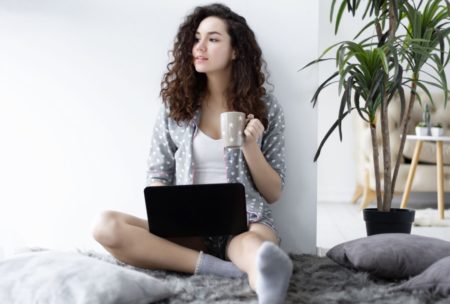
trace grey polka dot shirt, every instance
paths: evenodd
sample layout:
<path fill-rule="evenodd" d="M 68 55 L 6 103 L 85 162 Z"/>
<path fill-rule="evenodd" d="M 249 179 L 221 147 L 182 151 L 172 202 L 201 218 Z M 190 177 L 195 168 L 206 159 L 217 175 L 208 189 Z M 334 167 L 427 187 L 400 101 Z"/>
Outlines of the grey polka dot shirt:
<path fill-rule="evenodd" d="M 148 163 L 147 184 L 158 181 L 167 184 L 193 184 L 195 172 L 192 153 L 193 145 L 193 139 L 197 131 L 200 117 L 200 110 L 197 111 L 191 121 L 177 123 L 169 117 L 169 109 L 162 105 L 155 124 Z M 270 209 L 267 202 L 257 190 L 241 149 L 224 148 L 224 157 L 228 183 L 241 182 L 245 187 L 248 218 L 249 222 L 260 222 L 275 229 Z M 283 111 L 277 100 L 272 95 L 268 95 L 264 98 L 268 111 L 268 126 L 258 143 L 267 161 L 280 176 L 283 188 L 285 183 L 285 155 L 284 134 L 285 124 Z"/>

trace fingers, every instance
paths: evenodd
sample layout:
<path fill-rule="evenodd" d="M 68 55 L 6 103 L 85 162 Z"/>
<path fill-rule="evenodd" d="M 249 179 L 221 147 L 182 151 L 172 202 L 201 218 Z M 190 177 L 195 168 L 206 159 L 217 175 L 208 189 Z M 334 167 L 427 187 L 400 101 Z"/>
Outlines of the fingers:
<path fill-rule="evenodd" d="M 264 131 L 264 127 L 259 119 L 254 118 L 254 114 L 250 114 L 246 117 L 248 122 L 244 131 L 245 136 L 250 138 L 256 141 L 258 139 L 261 137 Z"/>
<path fill-rule="evenodd" d="M 252 119 L 247 125 L 245 129 L 245 131 L 249 132 L 253 135 L 258 135 L 258 137 L 262 135 L 264 131 L 264 127 L 261 122 L 257 119 Z"/>
<path fill-rule="evenodd" d="M 246 123 L 247 123 L 251 120 L 254 119 L 254 115 L 252 114 L 248 114 L 246 119 Z"/>

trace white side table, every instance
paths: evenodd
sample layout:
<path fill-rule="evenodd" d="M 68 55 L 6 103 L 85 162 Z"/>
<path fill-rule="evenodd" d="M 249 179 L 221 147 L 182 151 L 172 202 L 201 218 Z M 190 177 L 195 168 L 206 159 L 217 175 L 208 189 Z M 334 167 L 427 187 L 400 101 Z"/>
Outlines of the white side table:
<path fill-rule="evenodd" d="M 415 173 L 420 154 L 422 148 L 423 142 L 427 141 L 436 143 L 437 177 L 437 191 L 438 207 L 439 215 L 440 219 L 444 219 L 444 208 L 445 204 L 444 199 L 444 180 L 443 149 L 443 142 L 450 142 L 450 136 L 427 136 L 407 135 L 406 140 L 417 140 L 412 160 L 405 187 L 401 204 L 400 208 L 406 208 L 410 193 L 411 188 Z"/>

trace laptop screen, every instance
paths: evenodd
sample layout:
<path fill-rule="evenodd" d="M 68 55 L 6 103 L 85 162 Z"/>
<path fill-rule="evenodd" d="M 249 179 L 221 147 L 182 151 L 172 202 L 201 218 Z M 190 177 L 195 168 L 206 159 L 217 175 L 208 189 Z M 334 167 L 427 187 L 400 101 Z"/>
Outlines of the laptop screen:
<path fill-rule="evenodd" d="M 245 195 L 245 190 L 243 185 L 239 183 L 225 183 L 221 184 L 182 185 L 170 186 L 154 186 L 146 187 L 144 191 L 150 232 L 161 237 L 213 236 L 224 235 L 236 235 L 248 230 Z"/>

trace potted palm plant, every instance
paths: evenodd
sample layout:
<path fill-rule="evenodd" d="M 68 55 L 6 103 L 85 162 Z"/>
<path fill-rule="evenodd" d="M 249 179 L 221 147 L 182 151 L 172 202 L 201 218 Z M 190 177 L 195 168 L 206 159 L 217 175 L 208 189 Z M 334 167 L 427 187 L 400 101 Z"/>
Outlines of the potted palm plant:
<path fill-rule="evenodd" d="M 340 105 L 336 120 L 320 142 L 314 161 L 318 159 L 324 144 L 332 133 L 337 129 L 342 142 L 342 132 L 341 125 L 344 118 L 354 111 L 358 116 L 369 124 L 371 133 L 375 176 L 377 208 L 368 208 L 363 210 L 368 234 L 388 232 L 410 232 L 415 210 L 391 208 L 392 200 L 409 123 L 411 111 L 415 102 L 421 102 L 421 96 L 426 96 L 433 102 L 429 87 L 435 87 L 443 91 L 445 101 L 448 93 L 446 75 L 444 69 L 449 60 L 448 46 L 450 29 L 449 24 L 450 3 L 446 0 L 413 1 L 401 0 L 332 0 L 331 5 L 331 22 L 336 14 L 335 33 L 337 33 L 342 16 L 346 11 L 354 15 L 363 8 L 363 20 L 369 20 L 352 41 L 344 41 L 331 46 L 325 50 L 319 58 L 309 63 L 305 67 L 327 60 L 336 60 L 336 71 L 320 84 L 311 101 L 314 107 L 322 90 L 333 83 L 338 83 L 340 99 Z M 401 102 L 401 143 L 391 164 L 390 138 L 388 122 L 388 107 L 391 102 Z M 377 132 L 381 132 L 383 160 L 381 165 L 377 145 Z M 331 50 L 335 50 L 334 57 L 326 58 Z M 405 96 L 410 92 L 408 100 Z"/>

